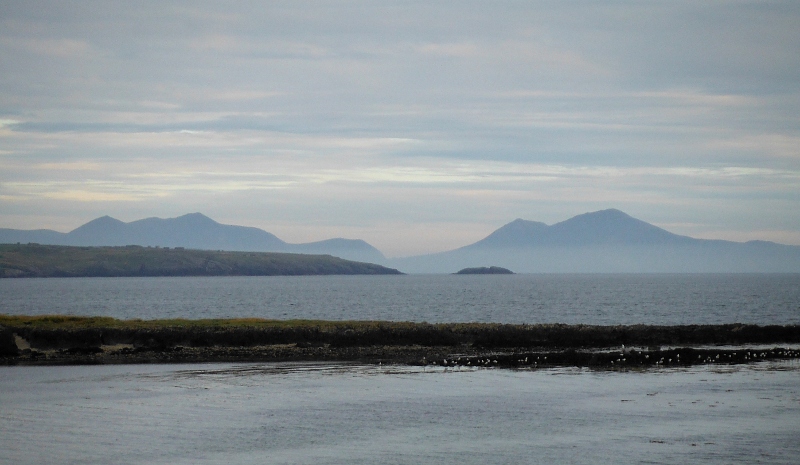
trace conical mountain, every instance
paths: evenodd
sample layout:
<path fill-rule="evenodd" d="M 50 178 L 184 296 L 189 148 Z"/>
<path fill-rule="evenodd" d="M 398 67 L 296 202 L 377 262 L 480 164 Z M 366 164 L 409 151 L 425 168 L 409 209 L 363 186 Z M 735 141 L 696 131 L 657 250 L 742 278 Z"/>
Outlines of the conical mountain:
<path fill-rule="evenodd" d="M 501 227 L 485 238 L 472 245 L 467 247 L 479 248 L 484 247 L 515 247 L 527 245 L 534 243 L 539 235 L 546 231 L 548 227 L 545 223 L 520 219 L 517 219 Z"/>
<path fill-rule="evenodd" d="M 491 248 L 560 246 L 627 245 L 684 244 L 693 239 L 678 235 L 632 217 L 617 209 L 609 209 L 582 214 L 550 226 L 540 222 L 517 219 L 503 226 L 485 238 L 464 248 L 477 250 Z"/>
<path fill-rule="evenodd" d="M 408 273 L 452 273 L 463 268 L 474 267 L 499 266 L 521 273 L 585 273 L 692 272 L 726 273 L 735 272 L 800 272 L 800 246 L 790 246 L 761 241 L 744 243 L 716 240 L 704 240 L 678 235 L 630 216 L 616 208 L 582 214 L 549 226 L 543 223 L 518 219 L 501 227 L 485 238 L 472 244 L 446 252 L 391 260 L 390 265 Z"/>
<path fill-rule="evenodd" d="M 617 209 L 609 209 L 579 215 L 562 222 L 549 226 L 539 245 L 567 245 L 571 246 L 602 245 L 618 245 L 675 244 L 684 243 L 692 238 L 675 234 L 668 231 L 632 217 Z"/>
<path fill-rule="evenodd" d="M 89 246 L 94 245 L 128 245 L 128 235 L 127 224 L 121 221 L 106 215 L 91 221 L 67 233 L 65 239 L 69 245 Z"/>

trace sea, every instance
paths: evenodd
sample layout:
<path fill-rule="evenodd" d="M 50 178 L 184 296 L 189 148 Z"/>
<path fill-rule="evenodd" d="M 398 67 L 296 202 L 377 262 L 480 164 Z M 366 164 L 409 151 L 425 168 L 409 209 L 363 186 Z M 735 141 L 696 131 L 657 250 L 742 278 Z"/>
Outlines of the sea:
<path fill-rule="evenodd" d="M 299 363 L 65 366 L 0 366 L 0 464 L 30 464 L 665 464 L 800 463 L 800 361 L 760 361 L 746 365 L 703 365 L 679 368 L 595 370 L 574 368 L 525 369 L 414 367 L 341 363 Z M 552 275 L 466 276 L 443 275 L 284 277 L 0 279 L 0 314 L 102 315 L 125 319 L 250 317 L 288 319 L 597 324 L 800 324 L 800 275 Z"/>
<path fill-rule="evenodd" d="M 509 275 L 296 276 L 256 277 L 74 278 L 0 279 L 0 314 L 109 316 L 122 319 L 209 318 L 229 318 L 250 317 L 276 319 L 412 321 L 417 322 L 488 322 L 523 324 L 552 323 L 604 325 L 635 324 L 667 325 L 744 323 L 761 324 L 800 324 L 800 274 L 519 274 Z"/>

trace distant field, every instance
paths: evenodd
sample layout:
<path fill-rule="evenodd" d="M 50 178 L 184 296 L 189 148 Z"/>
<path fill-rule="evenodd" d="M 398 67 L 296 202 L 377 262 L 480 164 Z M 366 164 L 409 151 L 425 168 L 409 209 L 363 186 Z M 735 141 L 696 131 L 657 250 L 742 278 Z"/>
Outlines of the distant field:
<path fill-rule="evenodd" d="M 136 246 L 114 247 L 81 247 L 28 244 L 0 244 L 0 278 L 25 277 L 122 277 L 145 276 L 258 276 L 305 275 L 401 274 L 397 270 L 374 264 L 350 261 L 327 255 L 314 255 L 279 253 L 210 251 L 176 248 L 156 248 Z"/>

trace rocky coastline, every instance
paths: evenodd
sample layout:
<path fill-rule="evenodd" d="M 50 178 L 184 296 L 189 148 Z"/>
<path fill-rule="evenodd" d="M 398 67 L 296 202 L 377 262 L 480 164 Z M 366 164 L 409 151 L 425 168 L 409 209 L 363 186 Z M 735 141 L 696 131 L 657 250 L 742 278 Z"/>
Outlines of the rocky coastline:
<path fill-rule="evenodd" d="M 151 363 L 259 362 L 311 361 L 322 362 L 351 362 L 414 365 L 526 368 L 565 366 L 605 368 L 639 368 L 704 364 L 734 364 L 779 359 L 800 359 L 800 325 L 759 326 L 755 325 L 615 326 L 563 325 L 440 324 L 396 322 L 355 322 L 240 320 L 181 320 L 127 321 L 108 318 L 0 316 L 0 365 L 53 365 Z"/>

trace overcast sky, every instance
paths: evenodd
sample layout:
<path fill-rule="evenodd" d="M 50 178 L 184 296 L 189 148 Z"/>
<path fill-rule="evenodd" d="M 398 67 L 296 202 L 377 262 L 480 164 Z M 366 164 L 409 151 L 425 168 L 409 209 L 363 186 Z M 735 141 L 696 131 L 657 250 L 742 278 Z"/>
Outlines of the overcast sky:
<path fill-rule="evenodd" d="M 126 221 L 201 212 L 222 223 L 261 227 L 292 243 L 336 237 L 362 238 L 391 257 L 447 250 L 475 242 L 516 217 L 551 224 L 588 211 L 615 208 L 679 234 L 742 241 L 756 238 L 800 245 L 800 2 L 692 1 L 326 2 L 111 2 L 0 1 L 0 228 L 69 230 L 105 214 Z"/>

